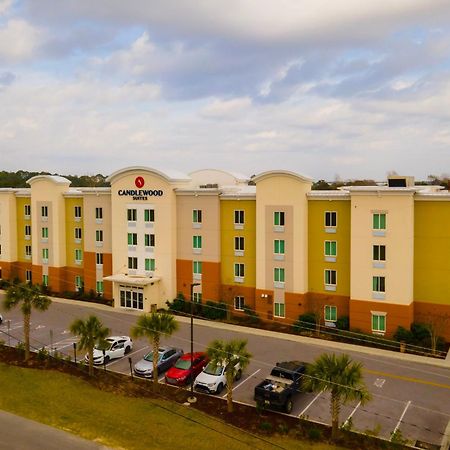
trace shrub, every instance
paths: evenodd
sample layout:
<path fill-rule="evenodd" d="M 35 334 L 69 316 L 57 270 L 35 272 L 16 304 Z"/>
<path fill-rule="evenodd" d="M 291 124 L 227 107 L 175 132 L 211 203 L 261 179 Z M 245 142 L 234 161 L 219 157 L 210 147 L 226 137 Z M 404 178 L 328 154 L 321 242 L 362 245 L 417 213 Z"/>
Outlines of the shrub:
<path fill-rule="evenodd" d="M 322 436 L 322 432 L 320 429 L 313 427 L 308 430 L 308 435 L 309 439 L 314 440 L 320 440 Z"/>
<path fill-rule="evenodd" d="M 259 426 L 261 430 L 268 432 L 271 431 L 272 427 L 272 424 L 269 422 L 261 422 Z"/>
<path fill-rule="evenodd" d="M 401 326 L 399 326 L 393 337 L 396 341 L 401 342 L 405 342 L 409 344 L 413 343 L 414 339 L 413 334 L 410 330 L 408 330 Z"/>
<path fill-rule="evenodd" d="M 336 322 L 336 328 L 342 330 L 349 330 L 349 317 L 347 316 L 341 316 L 343 317 L 339 317 Z"/>
<path fill-rule="evenodd" d="M 292 326 L 294 332 L 309 331 L 314 331 L 316 328 L 316 317 L 314 313 L 310 312 L 309 313 L 303 314 L 299 316 L 297 321 L 293 324 L 293 328 Z"/>
<path fill-rule="evenodd" d="M 288 434 L 289 430 L 289 428 L 287 424 L 283 422 L 281 423 L 279 423 L 277 427 L 277 431 L 281 434 Z"/>
<path fill-rule="evenodd" d="M 37 356 L 40 361 L 41 361 L 45 360 L 48 356 L 48 351 L 44 348 L 46 347 L 42 347 L 42 348 L 38 350 Z"/>
<path fill-rule="evenodd" d="M 190 312 L 190 303 L 186 301 L 184 295 L 180 292 L 175 299 L 171 302 L 167 301 L 166 303 L 170 311 L 179 312 L 185 313 Z"/>
<path fill-rule="evenodd" d="M 202 311 L 202 315 L 206 318 L 212 320 L 224 320 L 227 316 L 227 304 L 223 302 L 219 302 L 219 303 L 211 301 L 207 301 L 205 305 L 203 306 Z"/>
<path fill-rule="evenodd" d="M 253 324 L 259 323 L 260 319 L 258 315 L 255 310 L 250 309 L 248 306 L 244 306 L 244 311 L 250 323 L 255 323 Z"/>

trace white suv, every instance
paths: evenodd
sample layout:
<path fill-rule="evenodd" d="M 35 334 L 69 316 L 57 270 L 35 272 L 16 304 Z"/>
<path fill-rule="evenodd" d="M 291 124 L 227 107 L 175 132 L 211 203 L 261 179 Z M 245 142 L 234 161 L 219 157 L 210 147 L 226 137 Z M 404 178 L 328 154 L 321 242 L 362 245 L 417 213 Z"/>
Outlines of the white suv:
<path fill-rule="evenodd" d="M 201 391 L 210 393 L 219 394 L 222 390 L 227 384 L 225 369 L 226 369 L 225 365 L 220 365 L 215 368 L 211 361 L 196 378 L 194 384 L 194 389 Z M 241 378 L 242 372 L 238 362 L 236 366 L 237 371 L 235 377 L 236 381 Z"/>

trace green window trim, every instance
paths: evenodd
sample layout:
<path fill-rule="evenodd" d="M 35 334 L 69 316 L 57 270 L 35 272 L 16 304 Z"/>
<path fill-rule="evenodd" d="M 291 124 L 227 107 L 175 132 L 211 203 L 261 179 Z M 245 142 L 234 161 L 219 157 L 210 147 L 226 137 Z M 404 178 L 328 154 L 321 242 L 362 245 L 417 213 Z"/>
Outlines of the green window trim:
<path fill-rule="evenodd" d="M 202 210 L 194 209 L 193 212 L 193 220 L 192 218 L 193 223 L 202 223 Z"/>
<path fill-rule="evenodd" d="M 144 221 L 147 222 L 155 222 L 155 213 L 154 209 L 145 209 L 144 212 Z"/>
<path fill-rule="evenodd" d="M 325 316 L 325 321 L 330 321 L 335 322 L 337 319 L 337 307 L 335 306 L 329 305 L 325 305 L 325 313 L 324 318 Z"/>
<path fill-rule="evenodd" d="M 234 266 L 234 276 L 237 277 L 244 278 L 245 274 L 245 267 L 243 263 L 235 263 Z"/>
<path fill-rule="evenodd" d="M 274 225 L 277 226 L 284 226 L 285 224 L 285 213 L 282 211 L 275 211 L 274 214 Z"/>
<path fill-rule="evenodd" d="M 373 276 L 373 284 L 372 289 L 373 287 L 373 292 L 385 292 L 385 277 L 383 276 Z"/>
<path fill-rule="evenodd" d="M 202 274 L 202 262 L 200 261 L 193 261 L 193 273 L 196 274 Z"/>
<path fill-rule="evenodd" d="M 386 214 L 384 213 L 374 213 L 373 216 L 373 229 L 376 230 L 385 230 L 386 228 Z"/>
<path fill-rule="evenodd" d="M 325 256 L 332 256 L 336 257 L 337 255 L 337 241 L 325 241 Z"/>
<path fill-rule="evenodd" d="M 274 240 L 274 254 L 285 254 L 285 240 Z"/>
<path fill-rule="evenodd" d="M 48 276 L 49 275 L 43 275 L 42 278 L 42 282 L 43 286 L 48 286 L 48 281 L 49 283 Z"/>
<path fill-rule="evenodd" d="M 145 261 L 145 270 L 148 271 L 154 271 L 155 269 L 155 259 L 151 258 L 146 258 Z"/>
<path fill-rule="evenodd" d="M 277 317 L 285 317 L 285 304 L 283 303 L 274 303 L 274 316 Z"/>
<path fill-rule="evenodd" d="M 376 314 L 372 313 L 372 331 L 377 332 L 386 332 L 386 315 L 384 314 Z"/>
<path fill-rule="evenodd" d="M 97 281 L 96 284 L 96 292 L 100 294 L 102 294 L 104 291 L 103 281 Z"/>
<path fill-rule="evenodd" d="M 43 249 L 42 250 L 42 255 L 43 259 L 44 259 L 48 260 L 49 254 L 49 249 L 45 248 Z"/>
<path fill-rule="evenodd" d="M 48 238 L 48 227 L 42 227 L 42 238 Z"/>
<path fill-rule="evenodd" d="M 325 284 L 328 285 L 334 285 L 334 287 L 337 283 L 337 272 L 334 270 L 327 270 L 329 269 L 325 270 Z"/>
<path fill-rule="evenodd" d="M 201 249 L 202 247 L 202 236 L 196 235 L 197 236 L 193 236 L 193 248 L 196 249 Z"/>
<path fill-rule="evenodd" d="M 128 245 L 133 245 L 133 246 L 137 245 L 137 233 L 128 233 Z"/>
<path fill-rule="evenodd" d="M 274 281 L 277 282 L 285 282 L 285 269 L 283 268 L 274 268 Z"/>
<path fill-rule="evenodd" d="M 80 249 L 75 249 L 75 260 L 77 261 L 81 261 L 82 259 L 82 250 Z"/>

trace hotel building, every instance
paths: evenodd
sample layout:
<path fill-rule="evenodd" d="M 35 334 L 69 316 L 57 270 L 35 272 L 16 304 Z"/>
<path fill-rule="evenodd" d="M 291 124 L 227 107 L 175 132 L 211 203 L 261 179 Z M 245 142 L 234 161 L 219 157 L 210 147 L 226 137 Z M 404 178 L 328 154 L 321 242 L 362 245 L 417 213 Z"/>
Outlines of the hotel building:
<path fill-rule="evenodd" d="M 292 323 L 301 313 L 320 310 L 325 324 L 332 327 L 339 317 L 349 316 L 351 328 L 391 336 L 400 325 L 408 328 L 413 321 L 425 320 L 430 315 L 450 315 L 450 193 L 437 186 L 415 186 L 411 177 L 390 177 L 384 186 L 346 187 L 336 191 L 311 191 L 312 180 L 296 173 L 276 170 L 262 173 L 251 178 L 218 170 L 199 170 L 187 175 L 140 167 L 129 167 L 110 174 L 108 188 L 70 188 L 70 181 L 62 177 L 42 175 L 31 178 L 27 189 L 0 188 L 0 277 L 42 284 L 59 293 L 84 289 L 114 300 L 114 307 L 150 311 L 164 306 L 181 292 L 188 298 L 194 282 L 194 301 L 225 301 L 236 314 L 241 314 L 245 306 L 256 311 L 262 320 Z"/>

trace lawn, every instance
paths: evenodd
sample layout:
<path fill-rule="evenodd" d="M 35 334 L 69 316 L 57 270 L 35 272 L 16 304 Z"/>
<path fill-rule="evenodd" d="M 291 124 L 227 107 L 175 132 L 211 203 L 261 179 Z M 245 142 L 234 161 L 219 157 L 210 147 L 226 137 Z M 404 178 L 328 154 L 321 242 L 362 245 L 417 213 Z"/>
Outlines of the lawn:
<path fill-rule="evenodd" d="M 81 379 L 57 372 L 18 368 L 0 363 L 0 409 L 50 425 L 114 448 L 136 450 L 153 448 L 170 450 L 177 448 L 205 450 L 220 446 L 228 450 L 241 449 L 251 447 L 255 449 L 272 449 L 276 448 L 314 450 L 329 450 L 339 448 L 329 445 L 318 443 L 303 442 L 286 437 L 257 437 L 245 433 L 183 405 L 156 400 L 126 397 L 98 390 Z"/>

